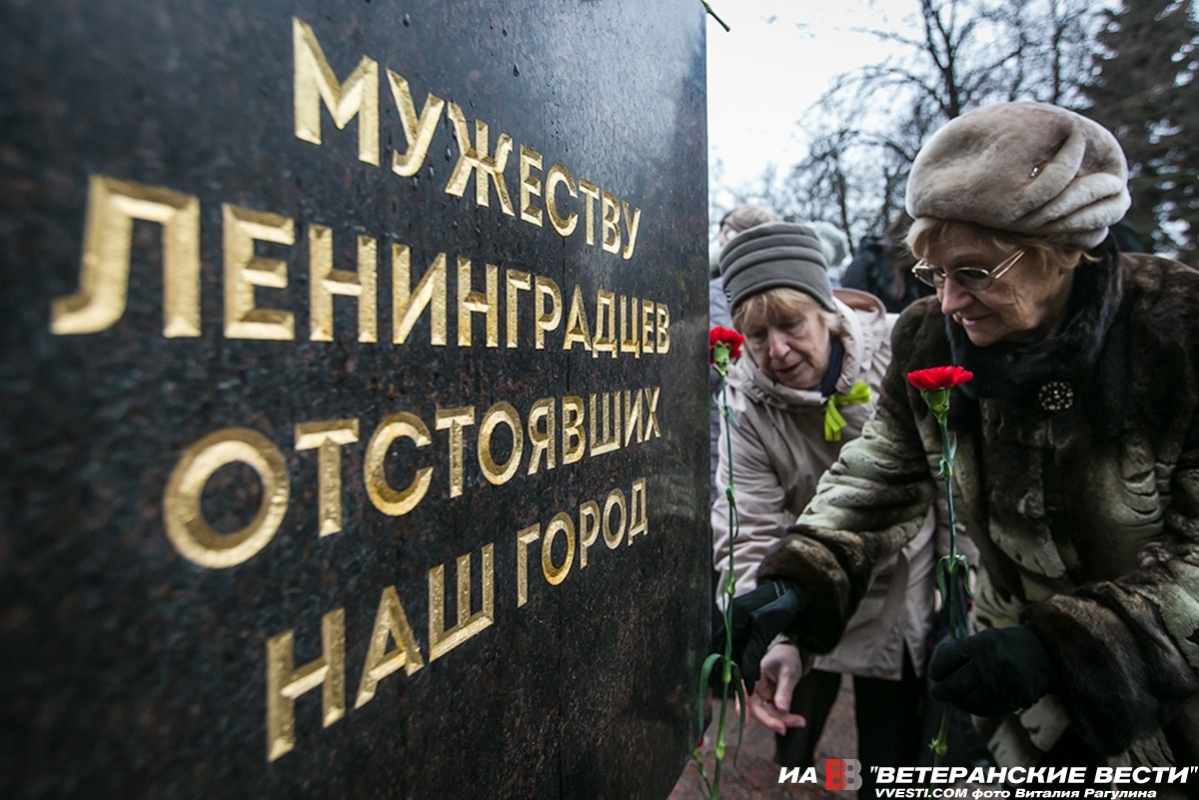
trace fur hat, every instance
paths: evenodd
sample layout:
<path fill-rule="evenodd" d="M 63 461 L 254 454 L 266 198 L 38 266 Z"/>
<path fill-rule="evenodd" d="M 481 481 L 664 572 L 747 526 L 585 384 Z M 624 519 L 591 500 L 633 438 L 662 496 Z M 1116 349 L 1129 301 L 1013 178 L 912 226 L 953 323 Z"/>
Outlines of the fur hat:
<path fill-rule="evenodd" d="M 719 264 L 723 287 L 733 310 L 745 298 L 771 288 L 786 287 L 797 289 L 809 295 L 828 311 L 836 311 L 821 242 L 810 227 L 795 223 L 771 222 L 752 227 L 738 234 L 728 242 L 721 254 Z"/>
<path fill-rule="evenodd" d="M 1121 219 L 1131 203 L 1126 160 L 1115 137 L 1104 127 L 1074 112 L 1039 102 L 998 103 L 973 110 L 945 124 L 923 145 L 911 168 L 904 205 L 911 216 L 963 221 L 1028 235 L 1066 235 L 1068 243 L 1089 249 L 1103 242 L 1110 226 Z"/>

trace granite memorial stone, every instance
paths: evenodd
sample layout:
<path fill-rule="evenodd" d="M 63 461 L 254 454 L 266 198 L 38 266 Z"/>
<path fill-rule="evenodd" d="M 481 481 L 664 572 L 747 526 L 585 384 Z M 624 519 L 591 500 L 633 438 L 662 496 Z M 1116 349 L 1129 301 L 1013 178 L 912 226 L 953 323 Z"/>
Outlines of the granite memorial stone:
<path fill-rule="evenodd" d="M 704 13 L 700 2 L 431 2 L 279 0 L 0 0 L 0 696 L 0 797 L 209 798 L 665 798 L 693 745 L 696 684 L 708 624 Z"/>

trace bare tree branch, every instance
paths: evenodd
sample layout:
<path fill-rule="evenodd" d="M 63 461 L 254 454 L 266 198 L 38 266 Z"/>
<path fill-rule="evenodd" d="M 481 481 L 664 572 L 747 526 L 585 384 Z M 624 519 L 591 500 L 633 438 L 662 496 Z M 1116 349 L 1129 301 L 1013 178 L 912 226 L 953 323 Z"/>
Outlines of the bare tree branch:
<path fill-rule="evenodd" d="M 824 220 L 839 226 L 854 246 L 866 233 L 878 233 L 901 208 L 908 172 L 921 145 L 938 126 L 974 107 L 998 100 L 1036 99 L 1056 103 L 1080 103 L 1100 17 L 1090 0 L 912 0 L 913 25 L 910 29 L 869 26 L 853 28 L 889 45 L 890 56 L 879 62 L 837 77 L 804 118 L 809 152 L 799 163 L 771 173 L 741 196 L 770 206 L 788 219 Z"/>

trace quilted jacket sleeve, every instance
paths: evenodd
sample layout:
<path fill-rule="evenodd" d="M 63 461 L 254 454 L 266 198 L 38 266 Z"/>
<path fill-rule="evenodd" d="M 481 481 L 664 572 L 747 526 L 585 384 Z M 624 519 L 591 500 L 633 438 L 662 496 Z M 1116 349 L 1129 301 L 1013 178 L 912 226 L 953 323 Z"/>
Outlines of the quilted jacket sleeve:
<path fill-rule="evenodd" d="M 905 373 L 914 368 L 901 354 L 914 350 L 925 315 L 914 307 L 900 318 L 893 334 L 894 358 L 885 377 L 877 414 L 864 428 L 861 437 L 845 445 L 838 459 L 822 477 L 816 494 L 796 523 L 763 559 L 758 576 L 790 577 L 804 587 L 810 603 L 787 634 L 803 648 L 820 653 L 833 649 L 876 573 L 918 533 L 937 491 L 912 407 Z"/>

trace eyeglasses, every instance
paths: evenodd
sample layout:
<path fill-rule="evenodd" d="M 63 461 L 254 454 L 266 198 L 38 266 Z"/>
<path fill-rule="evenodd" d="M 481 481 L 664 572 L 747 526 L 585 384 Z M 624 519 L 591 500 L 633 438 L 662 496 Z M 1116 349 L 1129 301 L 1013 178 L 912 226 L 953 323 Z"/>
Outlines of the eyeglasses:
<path fill-rule="evenodd" d="M 965 289 L 972 291 L 985 291 L 1014 265 L 1026 251 L 1022 248 L 991 269 L 978 267 L 960 267 L 948 273 L 943 269 L 935 267 L 922 258 L 910 271 L 918 280 L 927 285 L 939 289 L 943 287 L 948 276 Z"/>

